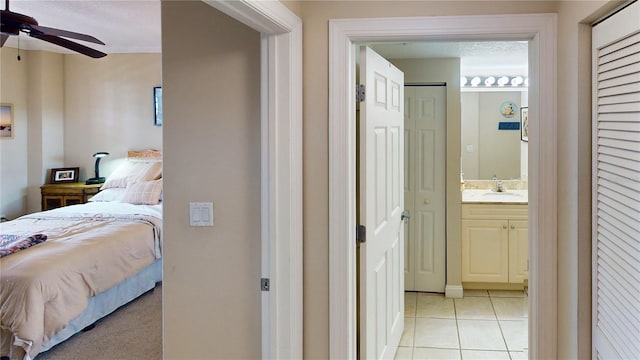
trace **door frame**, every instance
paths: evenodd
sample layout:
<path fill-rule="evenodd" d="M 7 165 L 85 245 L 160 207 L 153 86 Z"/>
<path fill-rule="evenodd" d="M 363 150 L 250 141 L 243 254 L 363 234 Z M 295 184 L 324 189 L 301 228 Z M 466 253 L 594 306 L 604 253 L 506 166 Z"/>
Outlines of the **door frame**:
<path fill-rule="evenodd" d="M 207 4 L 261 33 L 261 277 L 270 279 L 270 290 L 261 292 L 261 346 L 263 359 L 303 358 L 303 349 L 302 236 L 302 21 L 279 1 L 242 0 L 235 1 L 215 0 L 202 0 Z M 256 290 L 261 283 L 256 278 Z"/>
<path fill-rule="evenodd" d="M 329 23 L 329 268 L 329 328 L 330 358 L 356 358 L 356 279 L 355 258 L 356 196 L 355 177 L 356 162 L 355 131 L 355 103 L 352 98 L 355 87 L 355 43 L 443 39 L 450 40 L 478 39 L 487 40 L 529 40 L 529 61 L 531 134 L 529 140 L 529 210 L 530 236 L 529 348 L 529 358 L 555 358 L 557 351 L 557 145 L 557 100 L 556 65 L 557 14 L 510 14 L 499 15 L 390 18 L 332 19 Z M 455 242 L 459 243 L 459 239 L 448 239 L 447 244 Z"/>

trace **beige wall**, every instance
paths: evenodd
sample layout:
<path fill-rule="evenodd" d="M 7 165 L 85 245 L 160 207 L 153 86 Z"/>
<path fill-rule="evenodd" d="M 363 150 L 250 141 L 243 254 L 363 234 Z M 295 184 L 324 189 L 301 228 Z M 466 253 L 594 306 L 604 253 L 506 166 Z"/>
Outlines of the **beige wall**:
<path fill-rule="evenodd" d="M 64 167 L 64 55 L 55 53 L 40 51 L 28 51 L 28 59 L 28 144 L 28 168 L 27 213 L 41 211 L 41 203 L 40 186 L 49 180 L 47 176 L 48 168 Z"/>
<path fill-rule="evenodd" d="M 591 174 L 591 29 L 589 24 L 621 1 L 571 1 L 563 2 L 558 5 L 558 183 L 558 312 L 558 358 L 591 358 Z"/>
<path fill-rule="evenodd" d="M 127 150 L 149 148 L 162 149 L 162 127 L 153 126 L 153 105 L 152 88 L 161 84 L 161 54 L 111 54 L 102 59 L 93 59 L 80 55 L 68 55 L 39 51 L 21 51 L 21 61 L 16 61 L 17 49 L 2 48 L 1 101 L 14 103 L 15 127 L 15 139 L 0 141 L 1 160 L 0 214 L 11 218 L 40 210 L 40 186 L 49 180 L 49 168 L 80 166 L 80 180 L 93 176 L 94 160 L 91 156 L 95 151 L 109 151 L 112 156 L 101 162 L 101 175 L 107 175 L 118 163 L 117 158 L 125 156 Z"/>
<path fill-rule="evenodd" d="M 479 92 L 461 92 L 461 172 L 463 172 L 464 179 L 479 179 L 479 127 Z M 472 147 L 473 152 L 467 152 L 468 145 Z"/>
<path fill-rule="evenodd" d="M 101 160 L 100 167 L 100 176 L 107 176 L 126 156 L 128 150 L 155 149 L 162 150 L 162 127 L 154 126 L 153 86 L 161 86 L 161 54 L 112 54 L 100 59 L 94 59 L 81 55 L 65 55 L 64 70 L 65 77 L 64 160 L 65 166 L 80 166 L 80 179 L 93 178 L 95 160 L 91 155 L 98 151 L 107 151 L 111 155 Z"/>
<path fill-rule="evenodd" d="M 164 128 L 164 350 L 164 359 L 259 359 L 261 352 L 261 309 L 259 285 L 260 271 L 260 140 L 260 34 L 201 2 L 185 1 L 162 1 Z M 189 227 L 188 202 L 214 202 L 214 227 Z M 184 24 L 189 24 L 187 42 Z"/>
<path fill-rule="evenodd" d="M 27 108 L 27 73 L 29 56 L 25 52 L 21 52 L 22 61 L 16 61 L 17 50 L 5 47 L 0 49 L 0 102 L 13 104 L 14 111 L 13 139 L 0 139 L 0 215 L 11 218 L 24 214 L 26 204 L 26 192 L 28 180 L 27 171 L 28 159 L 27 155 L 28 143 Z"/>

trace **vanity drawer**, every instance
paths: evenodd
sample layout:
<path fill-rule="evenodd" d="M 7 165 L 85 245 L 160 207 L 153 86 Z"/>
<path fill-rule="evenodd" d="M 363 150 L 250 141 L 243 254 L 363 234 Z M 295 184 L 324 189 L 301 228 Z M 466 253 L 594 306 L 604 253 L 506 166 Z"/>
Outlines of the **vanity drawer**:
<path fill-rule="evenodd" d="M 528 220 L 528 205 L 500 204 L 462 204 L 461 219 L 480 220 Z"/>

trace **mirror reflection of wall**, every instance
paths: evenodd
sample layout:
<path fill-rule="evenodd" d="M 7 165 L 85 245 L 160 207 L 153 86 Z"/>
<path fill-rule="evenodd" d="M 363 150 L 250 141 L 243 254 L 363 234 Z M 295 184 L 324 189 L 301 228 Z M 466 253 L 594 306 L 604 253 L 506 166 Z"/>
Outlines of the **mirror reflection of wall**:
<path fill-rule="evenodd" d="M 519 130 L 499 130 L 499 122 L 520 122 L 520 107 L 527 106 L 528 91 L 466 91 L 461 93 L 462 137 L 461 169 L 466 179 L 477 179 L 486 180 L 495 177 L 499 179 L 526 179 L 527 157 L 526 149 L 527 143 L 521 141 Z M 505 117 L 501 112 L 501 106 L 506 102 L 512 102 L 518 106 L 513 117 Z"/>

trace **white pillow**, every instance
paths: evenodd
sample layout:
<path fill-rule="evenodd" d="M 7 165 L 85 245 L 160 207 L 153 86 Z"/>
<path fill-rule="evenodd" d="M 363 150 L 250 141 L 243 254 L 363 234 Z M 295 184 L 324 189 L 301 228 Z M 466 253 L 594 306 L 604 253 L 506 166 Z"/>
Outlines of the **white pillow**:
<path fill-rule="evenodd" d="M 120 202 L 124 202 L 133 204 L 154 205 L 158 204 L 159 202 L 162 190 L 162 179 L 157 180 L 142 182 L 129 185 L 126 189 L 124 196 Z"/>
<path fill-rule="evenodd" d="M 110 188 L 125 188 L 132 184 L 145 181 L 155 180 L 160 178 L 162 174 L 162 163 L 157 161 L 152 162 L 132 161 L 127 160 L 122 164 L 109 176 L 107 178 L 101 188 L 102 190 Z"/>
<path fill-rule="evenodd" d="M 111 201 L 120 202 L 124 196 L 126 189 L 124 188 L 110 188 L 103 190 L 98 193 L 89 199 L 88 201 L 97 202 L 109 202 Z"/>

